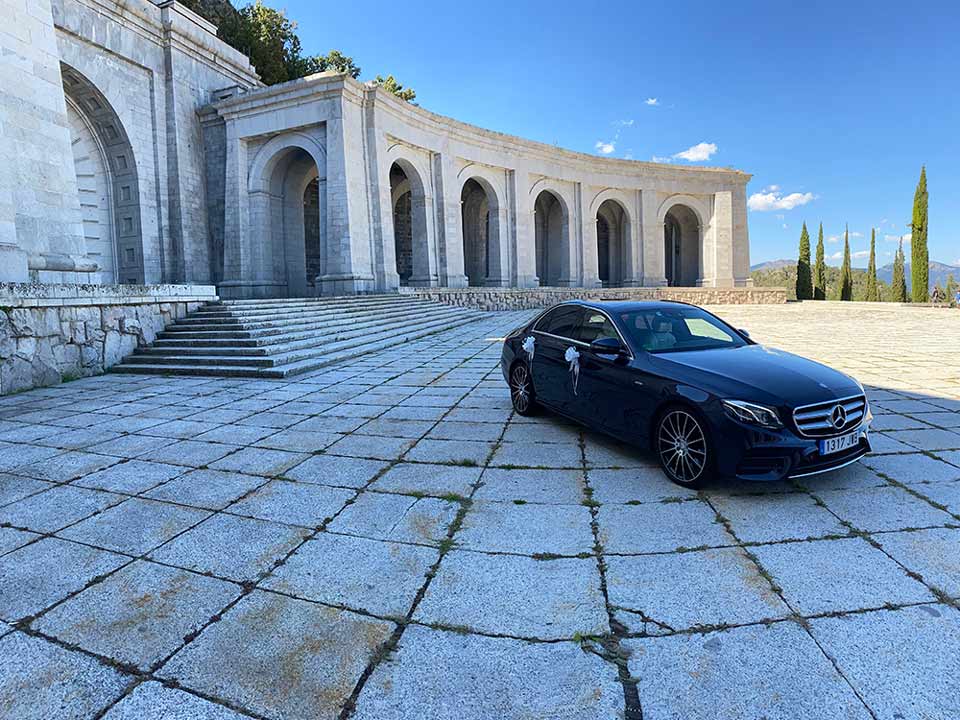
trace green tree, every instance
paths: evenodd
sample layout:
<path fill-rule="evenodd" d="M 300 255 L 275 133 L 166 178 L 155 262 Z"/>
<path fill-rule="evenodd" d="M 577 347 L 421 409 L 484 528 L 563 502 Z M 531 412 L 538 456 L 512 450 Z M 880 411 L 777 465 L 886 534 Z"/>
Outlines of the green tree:
<path fill-rule="evenodd" d="M 810 261 L 810 240 L 807 228 L 804 221 L 802 228 L 799 244 L 799 251 L 797 267 L 796 288 L 796 296 L 798 300 L 807 300 L 813 298 L 813 284 Z"/>
<path fill-rule="evenodd" d="M 416 93 L 414 89 L 410 88 L 406 88 L 398 82 L 396 80 L 393 75 L 389 75 L 385 78 L 377 74 L 373 82 L 387 91 L 408 102 L 412 102 L 416 97 Z"/>
<path fill-rule="evenodd" d="M 844 239 L 844 244 L 843 261 L 841 269 L 840 290 L 840 300 L 844 301 L 848 301 L 852 300 L 852 295 L 853 283 L 848 228 L 845 228 Z"/>
<path fill-rule="evenodd" d="M 911 256 L 912 297 L 914 302 L 927 302 L 929 293 L 929 259 L 927 241 L 927 213 L 928 197 L 925 167 L 923 165 L 915 193 L 912 219 Z"/>
<path fill-rule="evenodd" d="M 353 58 L 345 55 L 338 50 L 333 49 L 325 55 L 321 54 L 305 59 L 304 75 L 330 71 L 349 74 L 353 79 L 358 79 L 361 73 L 360 67 L 356 65 Z"/>
<path fill-rule="evenodd" d="M 901 238 L 894 262 L 892 282 L 892 301 L 903 303 L 907 302 L 907 293 L 905 277 L 905 258 L 903 250 L 903 244 Z"/>
<path fill-rule="evenodd" d="M 953 302 L 958 288 L 958 286 L 953 274 L 952 273 L 947 276 L 945 289 L 948 302 Z"/>
<path fill-rule="evenodd" d="M 826 300 L 826 265 L 824 255 L 824 245 L 822 221 L 819 226 L 818 239 L 816 250 L 816 257 L 814 271 L 814 291 L 813 298 L 819 300 Z"/>
<path fill-rule="evenodd" d="M 875 240 L 875 229 L 871 230 L 870 252 L 867 272 L 866 289 L 866 301 L 875 302 L 880 300 L 879 291 L 877 280 L 876 267 Z"/>

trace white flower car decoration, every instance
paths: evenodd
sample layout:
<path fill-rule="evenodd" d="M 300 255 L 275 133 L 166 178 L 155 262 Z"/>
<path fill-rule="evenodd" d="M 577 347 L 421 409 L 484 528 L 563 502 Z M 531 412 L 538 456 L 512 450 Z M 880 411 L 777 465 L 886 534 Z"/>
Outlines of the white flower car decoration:
<path fill-rule="evenodd" d="M 535 338 L 532 336 L 527 336 L 523 341 L 521 345 L 522 349 L 526 352 L 530 361 L 532 361 L 534 357 L 535 351 Z"/>
<path fill-rule="evenodd" d="M 577 395 L 578 389 L 578 383 L 580 368 L 579 359 L 580 361 L 580 354 L 573 345 L 567 348 L 564 357 L 569 364 L 569 371 L 571 374 L 574 394 Z"/>

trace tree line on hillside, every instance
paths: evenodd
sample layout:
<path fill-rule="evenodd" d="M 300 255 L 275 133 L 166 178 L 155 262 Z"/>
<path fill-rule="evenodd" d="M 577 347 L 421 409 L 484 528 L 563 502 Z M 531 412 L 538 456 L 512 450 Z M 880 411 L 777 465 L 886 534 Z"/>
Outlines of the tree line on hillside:
<path fill-rule="evenodd" d="M 929 302 L 929 257 L 927 243 L 927 212 L 928 198 L 925 168 L 923 166 L 915 193 L 911 227 L 911 292 L 908 296 L 905 270 L 906 262 L 902 238 L 895 256 L 892 280 L 890 286 L 877 278 L 876 252 L 876 229 L 871 230 L 869 261 L 866 271 L 852 269 L 848 227 L 845 229 L 842 264 L 839 269 L 827 266 L 825 260 L 823 228 L 820 222 L 814 262 L 811 266 L 810 238 L 805 221 L 800 235 L 798 260 L 795 268 L 784 267 L 764 273 L 764 281 L 775 280 L 785 282 L 794 289 L 796 298 L 800 300 L 860 300 L 864 301 Z M 958 284 L 952 275 L 948 275 L 945 289 L 937 285 L 936 293 L 952 300 Z"/>
<path fill-rule="evenodd" d="M 180 0 L 182 4 L 217 26 L 219 38 L 249 57 L 265 85 L 277 84 L 319 72 L 332 71 L 347 73 L 356 80 L 362 71 L 352 58 L 335 49 L 326 54 L 304 55 L 296 30 L 297 24 L 286 16 L 285 12 L 268 6 L 259 0 L 238 9 L 228 0 Z M 373 82 L 405 101 L 412 102 L 416 96 L 415 90 L 402 86 L 391 74 L 385 77 L 377 75 Z"/>

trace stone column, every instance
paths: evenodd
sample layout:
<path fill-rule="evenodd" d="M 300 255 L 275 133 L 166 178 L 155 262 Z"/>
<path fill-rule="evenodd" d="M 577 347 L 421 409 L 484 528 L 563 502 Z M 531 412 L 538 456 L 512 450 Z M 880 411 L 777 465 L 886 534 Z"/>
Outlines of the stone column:
<path fill-rule="evenodd" d="M 596 215 L 584 217 L 581 234 L 583 245 L 582 251 L 583 265 L 583 273 L 582 286 L 589 288 L 600 287 L 602 283 L 599 276 L 598 241 L 598 231 L 597 227 L 598 219 Z"/>
<path fill-rule="evenodd" d="M 633 207 L 629 208 L 629 213 L 623 218 L 626 225 L 623 238 L 624 248 L 624 268 L 623 287 L 629 287 L 643 286 L 643 247 L 641 225 L 642 212 L 641 203 L 641 194 L 638 190 L 633 197 Z"/>
<path fill-rule="evenodd" d="M 515 241 L 517 262 L 516 273 L 516 286 L 521 287 L 535 287 L 540 284 L 540 280 L 537 276 L 535 232 L 534 198 L 525 190 L 530 184 L 529 178 L 525 173 L 511 172 L 514 188 L 514 214 L 516 221 L 516 237 Z"/>
<path fill-rule="evenodd" d="M 732 217 L 731 243 L 732 247 L 732 271 L 735 287 L 752 287 L 754 283 L 750 273 L 750 250 L 748 233 L 746 191 L 744 184 L 731 193 Z"/>
<path fill-rule="evenodd" d="M 254 296 L 250 241 L 250 200 L 247 184 L 247 150 L 245 142 L 239 139 L 235 122 L 227 120 L 226 132 L 224 195 L 225 201 L 224 224 L 224 254 L 223 279 L 218 287 L 218 293 L 225 298 L 237 298 Z"/>
<path fill-rule="evenodd" d="M 643 251 L 643 286 L 652 287 L 666 286 L 664 248 L 664 231 L 663 222 L 657 217 L 658 205 L 658 200 L 656 192 L 652 190 L 640 190 L 641 220 L 642 228 L 641 232 Z"/>
<path fill-rule="evenodd" d="M 429 194 L 422 195 L 412 191 L 411 198 L 413 270 L 409 283 L 411 286 L 424 287 L 436 287 L 439 283 L 437 248 L 435 226 L 434 198 Z M 429 192 L 429 178 L 423 178 L 425 191 Z"/>

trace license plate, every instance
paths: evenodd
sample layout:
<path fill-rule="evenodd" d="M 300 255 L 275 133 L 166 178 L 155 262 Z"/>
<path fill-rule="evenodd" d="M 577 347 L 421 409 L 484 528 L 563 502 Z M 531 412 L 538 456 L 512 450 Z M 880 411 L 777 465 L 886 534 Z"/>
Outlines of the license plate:
<path fill-rule="evenodd" d="M 855 431 L 850 433 L 819 441 L 819 450 L 821 455 L 834 454 L 856 446 L 859 441 L 859 431 Z"/>

